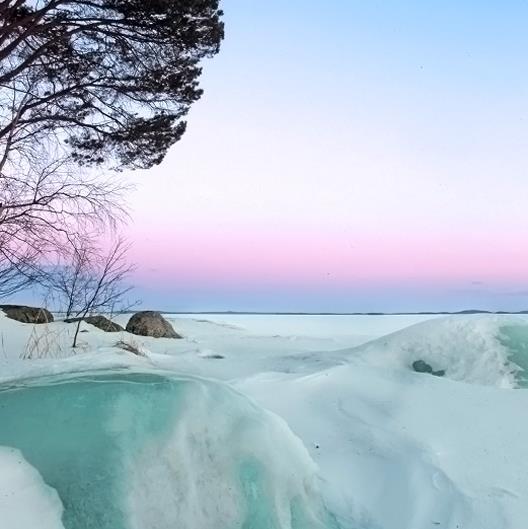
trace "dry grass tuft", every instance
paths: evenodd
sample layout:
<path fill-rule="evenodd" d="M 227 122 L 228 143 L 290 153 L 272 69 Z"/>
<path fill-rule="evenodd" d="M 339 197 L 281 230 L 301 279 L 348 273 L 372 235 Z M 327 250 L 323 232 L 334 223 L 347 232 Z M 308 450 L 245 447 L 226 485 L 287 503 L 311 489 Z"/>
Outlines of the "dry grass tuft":
<path fill-rule="evenodd" d="M 120 340 L 116 342 L 115 346 L 132 353 L 138 356 L 146 356 L 144 352 L 141 350 L 140 346 L 136 341 L 132 340 L 128 341 Z"/>

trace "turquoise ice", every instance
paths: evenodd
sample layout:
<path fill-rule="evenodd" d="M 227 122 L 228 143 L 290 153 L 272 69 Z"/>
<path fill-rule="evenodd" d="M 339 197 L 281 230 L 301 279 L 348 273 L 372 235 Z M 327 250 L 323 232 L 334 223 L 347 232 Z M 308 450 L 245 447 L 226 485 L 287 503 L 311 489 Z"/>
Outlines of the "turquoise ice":
<path fill-rule="evenodd" d="M 156 373 L 119 372 L 115 371 L 39 378 L 0 388 L 0 444 L 18 448 L 29 463 L 39 471 L 45 482 L 57 491 L 64 506 L 63 523 L 66 529 L 281 529 L 326 529 L 338 527 L 317 493 L 316 470 L 303 445 L 290 431 L 284 422 L 226 386 L 201 379 Z"/>
<path fill-rule="evenodd" d="M 500 332 L 498 336 L 499 342 L 506 348 L 508 355 L 508 360 L 512 363 L 515 368 L 515 378 L 520 388 L 528 388 L 528 325 L 505 325 L 500 328 Z"/>

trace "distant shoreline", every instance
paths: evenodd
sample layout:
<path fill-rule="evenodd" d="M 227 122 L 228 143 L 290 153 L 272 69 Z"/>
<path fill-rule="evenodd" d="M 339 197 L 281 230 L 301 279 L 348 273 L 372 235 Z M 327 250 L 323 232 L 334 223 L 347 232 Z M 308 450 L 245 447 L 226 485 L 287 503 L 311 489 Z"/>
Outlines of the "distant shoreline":
<path fill-rule="evenodd" d="M 528 310 L 520 311 L 497 311 L 475 310 L 471 309 L 456 312 L 442 311 L 435 312 L 433 311 L 407 312 L 288 312 L 244 311 L 159 311 L 164 314 L 179 315 L 183 315 L 187 314 L 192 315 L 259 315 L 296 316 L 386 316 L 407 315 L 411 316 L 426 315 L 464 315 L 479 314 L 502 315 L 528 315 Z"/>

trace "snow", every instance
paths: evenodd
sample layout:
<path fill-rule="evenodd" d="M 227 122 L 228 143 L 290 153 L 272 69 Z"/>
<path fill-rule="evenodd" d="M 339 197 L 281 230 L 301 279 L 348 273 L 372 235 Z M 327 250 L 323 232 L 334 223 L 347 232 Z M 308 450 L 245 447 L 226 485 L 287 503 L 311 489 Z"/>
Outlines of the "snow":
<path fill-rule="evenodd" d="M 303 439 L 323 477 L 326 497 L 331 499 L 330 510 L 341 514 L 343 526 L 350 527 L 354 521 L 364 528 L 419 529 L 437 524 L 443 528 L 496 529 L 500 528 L 523 529 L 527 521 L 528 474 L 526 409 L 528 405 L 528 395 L 523 391 L 508 391 L 487 387 L 459 383 L 427 375 L 398 373 L 366 367 L 347 365 L 295 379 L 290 375 L 259 375 L 241 383 L 238 388 L 250 394 L 262 405 L 282 415 L 295 433 Z"/>
<path fill-rule="evenodd" d="M 222 527 L 213 523 L 224 498 L 226 510 L 232 498 L 223 486 L 238 454 L 248 445 L 272 473 L 266 479 L 273 495 L 274 513 L 290 512 L 295 491 L 306 491 L 311 499 L 300 502 L 317 506 L 320 498 L 341 529 L 525 529 L 528 520 L 528 392 L 524 389 L 528 364 L 528 318 L 505 316 L 294 316 L 204 315 L 168 316 L 183 340 L 132 337 L 128 333 L 107 333 L 83 324 L 82 347 L 73 357 L 68 341 L 74 326 L 59 322 L 36 328 L 0 317 L 0 370 L 4 386 L 32 384 L 22 378 L 100 370 L 168 375 L 202 381 L 195 388 L 209 388 L 210 383 L 198 376 L 223 382 L 212 384 L 239 404 L 223 409 L 220 397 L 204 398 L 193 395 L 187 404 L 191 414 L 170 422 L 174 428 L 166 443 L 144 443 L 133 467 L 126 472 L 131 504 L 129 529 L 148 526 L 153 512 L 161 527 L 171 497 L 186 511 L 186 519 L 195 519 L 196 528 Z M 230 424 L 229 408 L 239 417 L 261 417 L 264 426 L 241 436 Z M 444 377 L 415 373 L 411 363 L 419 358 L 446 372 Z M 142 358 L 116 348 L 117 340 L 133 341 L 147 353 Z M 39 344 L 41 359 L 20 360 L 31 339 Z M 201 508 L 197 511 L 186 491 L 198 491 Z M 277 514 L 277 529 L 289 529 L 287 517 Z M 185 472 L 166 462 L 186 458 Z M 207 438 L 214 450 L 188 440 Z M 257 496 L 272 498 L 269 488 Z M 291 470 L 296 477 L 289 483 L 286 477 Z M 136 499 L 141 496 L 150 499 L 143 504 Z M 126 324 L 127 315 L 117 318 Z"/>
<path fill-rule="evenodd" d="M 349 354 L 354 357 L 361 357 L 367 364 L 392 369 L 407 369 L 416 360 L 423 360 L 430 364 L 434 370 L 445 370 L 445 376 L 454 380 L 507 388 L 513 388 L 524 384 L 522 364 L 528 358 L 527 351 L 517 350 L 520 345 L 528 346 L 528 323 L 525 318 L 518 316 L 493 316 L 461 316 L 437 319 L 419 323 L 350 350 Z"/>
<path fill-rule="evenodd" d="M 12 529 L 64 529 L 61 519 L 62 511 L 62 504 L 55 490 L 46 485 L 37 470 L 27 463 L 20 452 L 13 448 L 0 446 L 0 513 L 1 527 Z"/>

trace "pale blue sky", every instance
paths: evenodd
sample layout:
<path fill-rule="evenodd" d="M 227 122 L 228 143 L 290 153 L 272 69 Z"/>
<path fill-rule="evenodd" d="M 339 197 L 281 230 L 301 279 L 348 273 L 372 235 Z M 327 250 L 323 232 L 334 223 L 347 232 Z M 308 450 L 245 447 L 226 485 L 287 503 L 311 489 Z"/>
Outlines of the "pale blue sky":
<path fill-rule="evenodd" d="M 528 64 L 527 2 L 270 1 L 224 0 L 226 39 L 218 56 L 204 64 L 204 97 L 190 112 L 188 132 L 158 169 L 133 175 L 139 186 L 131 201 L 134 224 L 130 230 L 140 268 L 139 291 L 147 304 L 177 309 L 288 310 L 385 310 L 457 309 L 475 305 L 491 309 L 528 308 L 528 207 Z M 275 255 L 272 263 L 252 268 L 248 253 Z M 314 261 L 314 248 L 328 253 L 324 263 Z M 248 249 L 247 234 L 253 234 L 252 246 Z M 296 281 L 302 267 L 303 282 Z"/>

